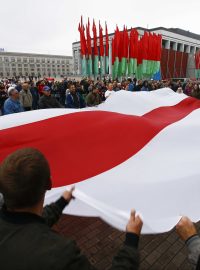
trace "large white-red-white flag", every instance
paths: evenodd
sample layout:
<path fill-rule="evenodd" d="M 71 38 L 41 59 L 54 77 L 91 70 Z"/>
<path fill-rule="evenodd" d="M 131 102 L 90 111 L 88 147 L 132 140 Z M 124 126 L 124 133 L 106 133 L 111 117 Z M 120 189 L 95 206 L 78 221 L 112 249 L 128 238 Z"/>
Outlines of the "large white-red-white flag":
<path fill-rule="evenodd" d="M 95 108 L 89 108 L 80 110 L 64 109 L 57 109 L 41 110 L 0 117 L 0 162 L 9 154 L 17 149 L 27 147 L 33 147 L 42 151 L 50 163 L 53 183 L 53 189 L 46 194 L 46 203 L 53 201 L 60 196 L 67 186 L 75 183 L 76 187 L 75 195 L 76 199 L 65 209 L 66 213 L 83 216 L 99 216 L 114 227 L 124 230 L 131 210 L 134 207 L 142 216 L 144 222 L 143 233 L 157 233 L 169 231 L 178 221 L 182 215 L 187 215 L 194 221 L 199 220 L 200 214 L 200 165 L 200 101 L 188 97 L 183 94 L 177 94 L 166 88 L 151 92 L 132 93 L 125 91 L 120 91 L 111 96 L 105 103 Z"/>

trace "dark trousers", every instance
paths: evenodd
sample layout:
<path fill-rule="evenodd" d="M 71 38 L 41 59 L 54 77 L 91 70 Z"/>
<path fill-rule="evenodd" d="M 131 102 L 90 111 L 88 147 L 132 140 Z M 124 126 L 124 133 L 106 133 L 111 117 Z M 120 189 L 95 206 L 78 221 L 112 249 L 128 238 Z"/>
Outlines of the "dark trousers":
<path fill-rule="evenodd" d="M 26 111 L 30 111 L 31 109 L 31 107 L 24 107 L 25 112 Z"/>

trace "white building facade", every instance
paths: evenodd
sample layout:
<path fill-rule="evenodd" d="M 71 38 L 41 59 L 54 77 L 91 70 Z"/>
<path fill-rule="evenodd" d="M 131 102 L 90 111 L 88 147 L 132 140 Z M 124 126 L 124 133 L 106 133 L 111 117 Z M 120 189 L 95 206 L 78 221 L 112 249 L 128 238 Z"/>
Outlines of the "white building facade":
<path fill-rule="evenodd" d="M 9 77 L 18 76 L 23 77 L 28 76 L 43 77 L 52 77 L 56 78 L 65 77 L 73 75 L 73 60 L 72 56 L 54 55 L 41 54 L 19 53 L 1 51 L 0 54 L 0 77 Z"/>

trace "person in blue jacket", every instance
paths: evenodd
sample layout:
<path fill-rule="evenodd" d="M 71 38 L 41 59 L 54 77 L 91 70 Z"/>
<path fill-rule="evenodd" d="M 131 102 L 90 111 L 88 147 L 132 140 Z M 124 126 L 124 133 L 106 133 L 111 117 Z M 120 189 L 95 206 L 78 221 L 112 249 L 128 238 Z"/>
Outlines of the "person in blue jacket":
<path fill-rule="evenodd" d="M 9 98 L 5 101 L 4 105 L 3 110 L 4 115 L 16 113 L 23 112 L 24 110 L 20 102 L 19 101 L 19 93 L 16 88 L 12 87 L 11 86 L 8 90 L 8 92 Z"/>
<path fill-rule="evenodd" d="M 69 88 L 69 91 L 66 96 L 66 107 L 69 108 L 82 108 L 86 107 L 85 101 L 84 100 L 82 96 L 78 93 L 76 91 L 75 85 L 71 84 Z"/>

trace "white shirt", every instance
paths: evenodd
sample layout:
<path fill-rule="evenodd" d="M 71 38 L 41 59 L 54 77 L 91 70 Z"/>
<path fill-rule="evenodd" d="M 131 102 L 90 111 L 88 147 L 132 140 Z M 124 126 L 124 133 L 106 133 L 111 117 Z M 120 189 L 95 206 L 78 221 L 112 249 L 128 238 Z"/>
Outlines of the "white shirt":
<path fill-rule="evenodd" d="M 107 90 L 105 93 L 105 97 L 106 99 L 110 96 L 116 92 L 112 90 L 113 91 Z"/>

